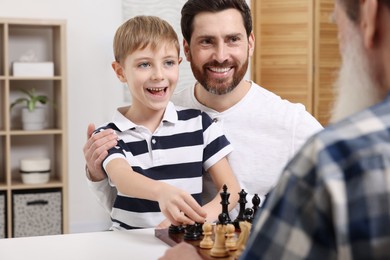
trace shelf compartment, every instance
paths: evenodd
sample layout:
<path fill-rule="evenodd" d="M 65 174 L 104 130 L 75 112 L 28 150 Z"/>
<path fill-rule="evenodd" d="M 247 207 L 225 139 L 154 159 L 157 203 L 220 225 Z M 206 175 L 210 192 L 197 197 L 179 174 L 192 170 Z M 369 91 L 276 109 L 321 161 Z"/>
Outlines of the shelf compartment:
<path fill-rule="evenodd" d="M 5 156 L 6 154 L 6 137 L 4 136 L 0 136 L 0 155 L 1 153 L 0 160 L 0 189 L 2 185 L 4 187 L 5 187 L 7 183 L 7 170 L 6 163 L 7 157 Z"/>
<path fill-rule="evenodd" d="M 5 51 L 6 53 L 5 46 L 5 40 L 4 42 L 5 36 L 5 26 L 4 24 L 0 24 L 0 78 L 4 77 L 5 75 Z"/>
<path fill-rule="evenodd" d="M 43 235 L 54 235 L 62 233 L 62 193 L 60 189 L 43 189 L 41 190 L 20 190 L 12 192 L 12 229 L 13 237 L 40 236 Z"/>
<path fill-rule="evenodd" d="M 7 118 L 6 113 L 7 113 L 6 108 L 7 104 L 6 93 L 5 81 L 0 79 L 0 103 L 5 105 L 0 105 L 0 132 L 3 131 L 5 131 L 6 127 L 6 122 Z"/>
<path fill-rule="evenodd" d="M 0 238 L 6 238 L 7 236 L 7 221 L 6 204 L 7 206 L 6 192 L 4 191 L 0 191 Z"/>
<path fill-rule="evenodd" d="M 59 148 L 61 144 L 62 140 L 61 136 L 53 135 L 37 135 L 33 136 L 11 136 L 11 163 L 10 161 L 11 168 L 11 186 L 16 185 L 23 186 L 21 181 L 20 166 L 20 160 L 27 158 L 49 158 L 51 167 L 50 172 L 50 180 L 48 184 L 43 183 L 38 185 L 42 186 L 59 185 L 63 179 L 61 177 L 64 173 L 61 171 L 62 167 L 62 162 L 61 158 L 62 154 Z"/>
<path fill-rule="evenodd" d="M 60 129 L 61 123 L 60 125 L 61 119 L 62 109 L 61 96 L 57 93 L 61 93 L 61 81 L 54 80 L 36 80 L 32 81 L 20 80 L 10 80 L 10 86 L 9 97 L 10 103 L 14 102 L 17 98 L 26 96 L 25 94 L 20 92 L 20 89 L 26 90 L 30 90 L 33 88 L 36 90 L 37 94 L 46 95 L 49 99 L 48 103 L 44 106 L 46 111 L 47 121 L 46 129 Z M 23 103 L 12 108 L 10 112 L 10 126 L 11 130 L 22 130 L 21 113 L 22 108 L 26 106 Z"/>
<path fill-rule="evenodd" d="M 24 60 L 38 62 L 45 62 L 49 61 L 54 63 L 54 75 L 59 76 L 61 75 L 61 55 L 58 54 L 61 52 L 60 36 L 61 37 L 61 25 L 36 25 L 38 24 L 31 25 L 9 24 L 9 34 L 8 41 L 9 50 L 8 54 L 9 58 L 9 62 L 8 67 L 11 75 L 13 75 L 12 66 L 13 62 Z"/>

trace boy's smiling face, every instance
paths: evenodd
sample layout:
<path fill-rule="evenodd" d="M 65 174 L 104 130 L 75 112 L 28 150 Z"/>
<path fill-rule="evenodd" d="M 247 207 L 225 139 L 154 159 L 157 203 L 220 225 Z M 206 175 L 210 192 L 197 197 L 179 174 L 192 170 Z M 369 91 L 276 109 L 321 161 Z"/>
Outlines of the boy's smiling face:
<path fill-rule="evenodd" d="M 153 50 L 150 45 L 143 49 L 139 49 L 128 55 L 122 65 L 114 61 L 113 67 L 119 79 L 123 82 L 127 84 L 132 95 L 132 108 L 145 113 L 150 112 L 163 110 L 164 111 L 172 95 L 177 84 L 179 72 L 179 65 L 181 61 L 179 57 L 178 51 L 174 44 L 168 42 L 162 43 Z"/>

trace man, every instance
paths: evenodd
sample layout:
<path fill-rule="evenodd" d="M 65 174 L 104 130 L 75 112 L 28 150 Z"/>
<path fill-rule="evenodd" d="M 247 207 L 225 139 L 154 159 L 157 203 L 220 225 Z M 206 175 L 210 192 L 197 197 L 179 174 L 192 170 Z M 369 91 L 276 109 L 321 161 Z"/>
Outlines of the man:
<path fill-rule="evenodd" d="M 241 259 L 390 259 L 390 95 L 390 0 L 336 0 L 335 17 L 339 30 L 340 50 L 343 62 L 338 83 L 338 87 L 340 91 L 333 119 L 335 123 L 312 138 L 308 142 L 287 166 L 267 203 L 253 227 L 252 233 Z M 162 259 L 174 259 L 173 255 L 178 254 L 182 258 L 199 259 L 193 248 L 181 243 L 177 248 L 170 249 Z M 193 254 L 191 258 L 186 254 Z"/>
<path fill-rule="evenodd" d="M 244 80 L 244 76 L 248 67 L 249 60 L 253 53 L 255 39 L 252 30 L 252 23 L 250 9 L 244 0 L 188 0 L 182 9 L 181 27 L 184 38 L 184 51 L 187 59 L 198 82 L 193 86 L 187 88 L 173 95 L 173 102 L 177 105 L 200 109 L 206 112 L 222 127 L 225 134 L 234 147 L 234 151 L 228 155 L 229 162 L 241 186 L 247 193 L 248 207 L 250 206 L 253 195 L 257 193 L 263 199 L 275 184 L 283 168 L 288 161 L 311 135 L 323 127 L 299 104 L 293 104 L 262 88 L 253 82 Z M 108 194 L 106 175 L 101 170 L 101 162 L 106 155 L 106 150 L 115 144 L 115 136 L 104 132 L 89 139 L 84 148 L 84 152 L 91 180 L 99 181 L 90 183 L 103 204 L 109 209 L 111 199 L 103 194 Z M 204 203 L 208 202 L 215 194 L 215 189 L 209 180 L 205 182 L 204 195 Z M 238 207 L 229 216 L 234 219 L 238 212 Z M 93 129 L 93 124 L 88 131 L 89 136 Z"/>

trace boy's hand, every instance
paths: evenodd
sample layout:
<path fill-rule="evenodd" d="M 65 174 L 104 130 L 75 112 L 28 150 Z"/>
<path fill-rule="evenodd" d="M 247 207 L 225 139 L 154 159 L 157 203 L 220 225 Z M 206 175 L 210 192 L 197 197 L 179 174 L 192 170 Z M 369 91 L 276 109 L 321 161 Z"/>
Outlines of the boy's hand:
<path fill-rule="evenodd" d="M 206 220 L 207 213 L 197 202 L 190 194 L 186 192 L 168 184 L 164 184 L 162 189 L 160 191 L 157 199 L 161 211 L 168 219 L 173 225 L 193 224 L 196 222 L 200 223 L 204 223 Z"/>
<path fill-rule="evenodd" d="M 157 229 L 165 229 L 170 227 L 171 223 L 168 219 L 166 219 L 162 221 L 156 228 Z"/>
<path fill-rule="evenodd" d="M 102 166 L 102 162 L 106 157 L 108 153 L 107 150 L 113 147 L 117 144 L 117 137 L 114 131 L 108 129 L 92 135 L 95 129 L 94 124 L 89 124 L 87 131 L 87 141 L 83 148 L 83 151 L 89 173 L 89 177 L 91 181 L 101 181 L 107 177 L 103 170 Z"/>

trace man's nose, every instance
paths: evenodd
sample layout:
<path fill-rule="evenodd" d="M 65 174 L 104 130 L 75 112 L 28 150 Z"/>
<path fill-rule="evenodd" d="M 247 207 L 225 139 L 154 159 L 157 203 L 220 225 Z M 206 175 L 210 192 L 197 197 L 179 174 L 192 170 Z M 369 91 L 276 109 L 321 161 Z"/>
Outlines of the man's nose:
<path fill-rule="evenodd" d="M 228 59 L 228 48 L 224 43 L 220 43 L 215 46 L 214 58 L 213 56 L 213 58 L 220 63 L 222 63 Z"/>

